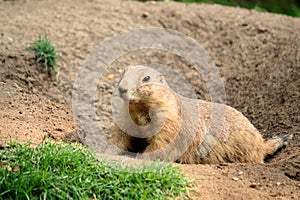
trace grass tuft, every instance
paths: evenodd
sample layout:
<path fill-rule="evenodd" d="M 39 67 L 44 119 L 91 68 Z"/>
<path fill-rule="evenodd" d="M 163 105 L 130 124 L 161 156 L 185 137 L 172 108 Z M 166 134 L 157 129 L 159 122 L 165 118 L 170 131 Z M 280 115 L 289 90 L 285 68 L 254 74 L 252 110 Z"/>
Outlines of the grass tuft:
<path fill-rule="evenodd" d="M 56 67 L 58 56 L 56 50 L 56 48 L 47 37 L 43 36 L 41 36 L 33 42 L 30 48 L 32 50 L 35 52 L 36 60 L 37 63 L 42 63 L 48 72 L 54 71 L 55 72 L 56 71 Z"/>
<path fill-rule="evenodd" d="M 300 4 L 299 0 L 289 0 L 285 1 L 275 0 L 155 0 L 158 1 L 163 1 L 167 2 L 172 1 L 176 1 L 186 3 L 203 3 L 218 4 L 228 6 L 240 7 L 249 9 L 253 9 L 259 11 L 275 13 L 279 13 L 287 15 L 296 17 L 300 17 Z"/>
<path fill-rule="evenodd" d="M 139 167 L 127 167 L 104 161 L 100 161 L 90 152 L 81 145 L 77 144 L 68 144 L 64 143 L 60 144 L 44 143 L 32 148 L 27 145 L 14 144 L 0 151 L 0 199 L 102 199 L 166 199 L 186 194 L 188 186 L 191 182 L 187 178 L 180 174 L 174 166 L 168 165 L 156 164 Z"/>

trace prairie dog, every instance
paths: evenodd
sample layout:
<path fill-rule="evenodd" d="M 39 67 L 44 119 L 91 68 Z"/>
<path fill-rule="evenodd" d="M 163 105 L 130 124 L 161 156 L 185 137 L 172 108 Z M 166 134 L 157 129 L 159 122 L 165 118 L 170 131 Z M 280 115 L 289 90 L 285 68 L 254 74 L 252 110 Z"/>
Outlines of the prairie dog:
<path fill-rule="evenodd" d="M 151 68 L 144 66 L 129 66 L 124 72 L 118 85 L 118 91 L 119 95 L 122 99 L 122 103 L 118 108 L 118 113 L 115 123 L 115 129 L 111 135 L 110 142 L 125 152 L 130 152 L 137 153 L 141 158 L 160 159 L 158 160 L 173 159 L 178 163 L 199 164 L 213 164 L 230 162 L 255 163 L 263 163 L 266 156 L 272 154 L 285 145 L 292 135 L 282 137 L 265 141 L 262 136 L 258 131 L 243 114 L 231 107 L 221 104 L 214 103 L 201 100 L 187 98 L 175 93 L 168 85 L 162 74 Z"/>

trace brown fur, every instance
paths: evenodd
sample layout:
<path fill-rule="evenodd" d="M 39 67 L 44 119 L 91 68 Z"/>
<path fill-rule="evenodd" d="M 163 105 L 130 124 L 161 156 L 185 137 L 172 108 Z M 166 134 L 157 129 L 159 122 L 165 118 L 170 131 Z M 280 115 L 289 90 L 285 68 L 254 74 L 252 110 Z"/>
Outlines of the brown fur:
<path fill-rule="evenodd" d="M 177 94 L 170 89 L 160 73 L 154 70 L 143 66 L 127 68 L 118 86 L 122 89 L 124 104 L 120 106 L 115 128 L 110 141 L 122 150 L 137 153 L 142 153 L 141 158 L 159 159 L 176 158 L 176 162 L 193 164 L 202 163 L 214 164 L 228 162 L 259 163 L 263 163 L 265 156 L 273 153 L 283 146 L 289 137 L 273 139 L 265 141 L 255 127 L 238 111 L 228 106 L 199 100 L 185 98 Z M 153 80 L 145 83 L 141 82 L 145 76 L 150 76 Z M 220 121 L 213 121 L 216 119 L 220 119 Z M 130 122 L 133 121 L 135 125 Z M 220 127 L 217 126 L 221 123 Z"/>

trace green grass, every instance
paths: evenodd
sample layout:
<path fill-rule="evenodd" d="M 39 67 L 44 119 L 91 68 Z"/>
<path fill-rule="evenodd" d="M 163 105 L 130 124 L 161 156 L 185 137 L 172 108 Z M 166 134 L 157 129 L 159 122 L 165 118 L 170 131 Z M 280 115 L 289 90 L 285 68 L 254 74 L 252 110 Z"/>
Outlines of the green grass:
<path fill-rule="evenodd" d="M 35 53 L 36 61 L 37 63 L 41 63 L 46 69 L 49 72 L 54 71 L 55 73 L 56 69 L 56 66 L 58 57 L 57 53 L 56 48 L 47 37 L 43 36 L 41 36 L 33 42 L 30 48 L 31 51 L 32 49 Z"/>
<path fill-rule="evenodd" d="M 59 144 L 43 143 L 32 149 L 27 145 L 16 144 L 0 150 L 0 199 L 85 199 L 167 199 L 185 194 L 191 181 L 178 172 L 176 167 L 169 165 L 157 164 L 139 167 L 125 167 L 112 162 L 100 161 L 89 151 L 79 144 L 67 144 L 65 143 Z"/>
<path fill-rule="evenodd" d="M 297 0 L 156 0 L 159 1 L 176 1 L 186 3 L 190 3 L 194 2 L 201 3 L 212 3 L 224 5 L 228 6 L 241 7 L 249 9 L 252 9 L 260 11 L 265 11 L 273 13 L 278 13 L 296 17 L 300 17 L 300 2 Z"/>

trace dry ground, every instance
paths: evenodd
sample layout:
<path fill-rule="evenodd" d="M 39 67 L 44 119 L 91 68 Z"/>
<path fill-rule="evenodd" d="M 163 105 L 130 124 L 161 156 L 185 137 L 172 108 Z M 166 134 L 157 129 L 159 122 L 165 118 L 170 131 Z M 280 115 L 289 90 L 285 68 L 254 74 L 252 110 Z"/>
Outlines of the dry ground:
<path fill-rule="evenodd" d="M 265 138 L 287 134 L 294 134 L 294 138 L 288 146 L 269 159 L 262 165 L 236 164 L 208 165 L 180 165 L 183 173 L 196 180 L 192 198 L 198 199 L 300 199 L 300 102 L 300 19 L 285 16 L 214 5 L 204 5 L 172 3 L 160 3 L 111 0 L 95 1 L 72 0 L 60 1 L 17 0 L 9 2 L 0 1 L 0 141 L 3 145 L 9 138 L 37 143 L 45 137 L 59 141 L 63 140 L 72 141 L 77 140 L 71 105 L 71 93 L 76 74 L 89 53 L 106 38 L 130 29 L 150 27 L 159 27 L 177 30 L 193 38 L 201 44 L 213 59 L 221 73 L 225 86 L 227 98 L 227 104 L 240 110 L 261 132 Z M 120 68 L 130 64 L 149 63 L 161 63 L 180 70 L 184 76 L 195 88 L 198 98 L 209 99 L 209 95 L 201 79 L 182 58 L 160 51 L 139 51 L 122 57 L 111 65 Z M 39 35 L 47 35 L 58 48 L 60 55 L 58 75 L 50 78 L 34 61 L 34 55 L 26 49 L 29 43 Z M 101 100 L 96 102 L 98 118 L 96 119 L 105 133 L 110 134 L 112 123 L 109 101 L 113 88 L 113 84 L 119 79 L 116 73 L 112 81 L 104 80 L 100 81 L 98 95 Z"/>

